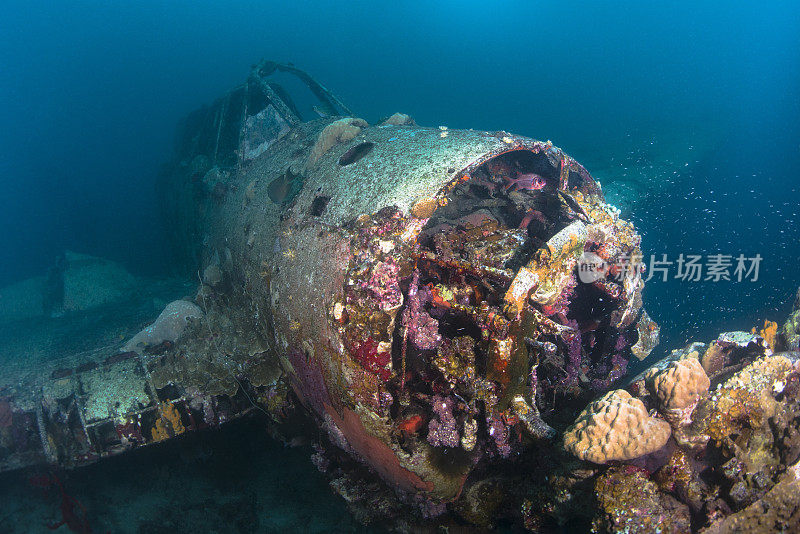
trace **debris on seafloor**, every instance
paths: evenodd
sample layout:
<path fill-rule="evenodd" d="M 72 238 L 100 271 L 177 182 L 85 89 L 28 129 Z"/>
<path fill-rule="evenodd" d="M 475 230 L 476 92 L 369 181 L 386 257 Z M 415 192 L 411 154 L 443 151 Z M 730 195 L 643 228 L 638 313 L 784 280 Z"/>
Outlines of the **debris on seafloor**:
<path fill-rule="evenodd" d="M 288 440 L 303 432 L 315 441 L 313 460 L 361 522 L 410 529 L 422 524 L 491 526 L 510 523 L 534 531 L 585 530 L 686 532 L 718 527 L 725 521 L 749 521 L 754 507 L 784 506 L 775 524 L 790 531 L 799 514 L 783 496 L 795 483 L 787 469 L 800 457 L 798 362 L 792 318 L 779 333 L 728 332 L 709 344 L 695 343 L 672 353 L 637 378 L 624 381 L 630 358 L 646 359 L 658 342 L 658 326 L 642 308 L 641 240 L 632 224 L 622 219 L 587 170 L 555 145 L 507 133 L 418 127 L 408 116 L 395 115 L 377 127 L 358 119 L 329 92 L 293 66 L 265 62 L 258 65 L 246 84 L 185 119 L 175 160 L 161 176 L 162 202 L 176 251 L 202 283 L 193 299 L 171 304 L 153 326 L 104 359 L 53 374 L 36 395 L 0 394 L 0 469 L 45 462 L 75 466 L 254 413 L 266 412 L 272 433 Z M 297 74 L 320 99 L 324 117 L 306 121 L 265 80 L 275 70 Z M 587 254 L 612 267 L 587 282 L 577 275 Z"/>
<path fill-rule="evenodd" d="M 58 318 L 70 313 L 79 313 L 100 308 L 107 305 L 125 301 L 142 283 L 121 265 L 105 259 L 78 253 L 68 250 L 58 257 L 45 276 L 37 276 L 0 289 L 0 320 L 11 322 L 40 317 Z"/>

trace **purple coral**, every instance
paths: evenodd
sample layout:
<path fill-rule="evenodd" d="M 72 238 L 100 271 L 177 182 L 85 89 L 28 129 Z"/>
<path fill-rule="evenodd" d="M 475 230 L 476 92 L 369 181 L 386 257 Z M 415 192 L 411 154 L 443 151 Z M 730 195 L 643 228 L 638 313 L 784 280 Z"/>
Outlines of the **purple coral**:
<path fill-rule="evenodd" d="M 607 390 L 611 385 L 625 375 L 628 361 L 623 355 L 629 344 L 624 335 L 620 335 L 615 342 L 614 352 L 612 353 L 609 366 L 603 369 L 606 374 L 606 378 L 592 380 L 591 384 L 593 389 L 598 392 Z"/>
<path fill-rule="evenodd" d="M 452 399 L 439 396 L 433 396 L 432 407 L 435 417 L 429 422 L 428 429 L 428 442 L 434 446 L 458 447 L 460 441 L 460 437 L 456 425 L 456 420 L 452 412 L 454 403 Z"/>
<path fill-rule="evenodd" d="M 509 430 L 508 426 L 504 424 L 500 417 L 489 415 L 486 417 L 487 429 L 489 436 L 493 441 L 501 457 L 508 458 L 511 453 L 511 446 L 509 442 Z"/>
<path fill-rule="evenodd" d="M 420 299 L 419 284 L 419 272 L 415 270 L 408 292 L 408 304 L 403 315 L 403 320 L 407 333 L 408 338 L 421 350 L 430 350 L 435 349 L 442 343 L 442 337 L 438 332 L 438 321 L 432 317 L 423 307 Z"/>
<path fill-rule="evenodd" d="M 555 302 L 551 305 L 546 305 L 542 307 L 542 311 L 548 316 L 552 316 L 554 315 L 564 320 L 566 317 L 569 307 L 571 301 L 574 296 L 574 292 L 577 285 L 577 278 L 573 273 L 565 283 L 560 293 Z"/>
<path fill-rule="evenodd" d="M 402 296 L 397 277 L 400 269 L 396 262 L 391 258 L 386 261 L 377 263 L 374 267 L 368 281 L 362 284 L 362 287 L 372 292 L 378 300 L 382 309 L 394 308 L 402 303 Z"/>

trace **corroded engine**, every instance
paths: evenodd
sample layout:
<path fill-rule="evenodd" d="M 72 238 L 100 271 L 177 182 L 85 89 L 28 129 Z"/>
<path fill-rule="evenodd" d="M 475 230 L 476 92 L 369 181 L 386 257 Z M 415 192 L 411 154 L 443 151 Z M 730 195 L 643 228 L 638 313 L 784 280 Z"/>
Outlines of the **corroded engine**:
<path fill-rule="evenodd" d="M 268 345 L 262 357 L 279 362 L 295 394 L 312 411 L 332 442 L 369 466 L 403 494 L 423 493 L 438 501 L 457 497 L 469 472 L 487 458 L 506 458 L 535 442 L 547 442 L 569 423 L 576 410 L 624 375 L 630 356 L 645 357 L 657 340 L 657 327 L 641 309 L 642 278 L 640 240 L 631 224 L 620 219 L 587 171 L 554 145 L 508 134 L 418 127 L 405 119 L 372 126 L 356 118 L 329 118 L 298 124 L 258 156 L 227 176 L 221 191 L 206 212 L 205 268 L 222 272 L 227 300 L 249 310 Z M 589 253 L 607 268 L 583 283 L 577 271 Z M 209 296 L 223 296 L 208 287 Z"/>

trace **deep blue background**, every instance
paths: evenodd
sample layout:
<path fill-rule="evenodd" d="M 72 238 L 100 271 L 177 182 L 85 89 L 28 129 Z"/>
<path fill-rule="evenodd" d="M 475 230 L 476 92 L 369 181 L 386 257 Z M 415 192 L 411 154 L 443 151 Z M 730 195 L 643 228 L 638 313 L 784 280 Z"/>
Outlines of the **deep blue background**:
<path fill-rule="evenodd" d="M 759 283 L 723 284 L 651 283 L 646 292 L 647 304 L 671 344 L 731 327 L 748 328 L 758 317 L 782 318 L 795 288 L 800 284 L 798 205 L 800 196 L 800 10 L 795 2 L 626 2 L 391 2 L 315 2 L 105 1 L 49 2 L 5 0 L 0 25 L 0 286 L 42 272 L 64 248 L 116 259 L 140 275 L 169 273 L 169 255 L 157 214 L 153 186 L 158 166 L 169 157 L 177 119 L 244 80 L 251 64 L 263 57 L 292 62 L 313 74 L 368 121 L 399 110 L 411 114 L 419 124 L 507 131 L 553 140 L 589 167 L 620 167 L 623 161 L 665 157 L 651 148 L 683 136 L 699 139 L 704 149 L 684 163 L 661 192 L 632 214 L 643 235 L 645 253 L 759 253 L 765 257 Z"/>

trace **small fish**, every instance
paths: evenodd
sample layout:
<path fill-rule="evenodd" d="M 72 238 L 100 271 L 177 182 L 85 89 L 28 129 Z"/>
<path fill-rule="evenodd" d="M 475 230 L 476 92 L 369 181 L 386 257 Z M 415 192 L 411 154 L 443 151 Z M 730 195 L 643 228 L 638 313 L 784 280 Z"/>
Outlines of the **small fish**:
<path fill-rule="evenodd" d="M 327 118 L 332 116 L 333 115 L 329 112 L 320 108 L 319 106 L 315 105 L 312 108 L 315 113 L 320 117 L 323 118 Z"/>
<path fill-rule="evenodd" d="M 545 187 L 546 183 L 545 179 L 539 175 L 534 173 L 517 174 L 517 177 L 508 179 L 508 183 L 505 187 L 506 191 L 513 188 L 516 190 L 540 190 Z"/>

